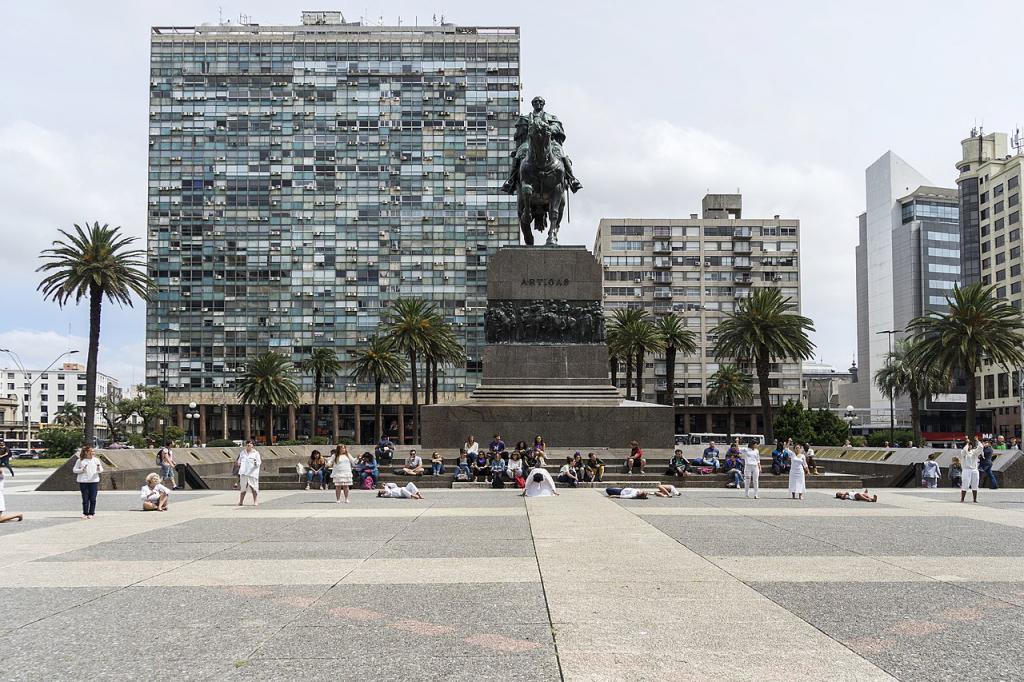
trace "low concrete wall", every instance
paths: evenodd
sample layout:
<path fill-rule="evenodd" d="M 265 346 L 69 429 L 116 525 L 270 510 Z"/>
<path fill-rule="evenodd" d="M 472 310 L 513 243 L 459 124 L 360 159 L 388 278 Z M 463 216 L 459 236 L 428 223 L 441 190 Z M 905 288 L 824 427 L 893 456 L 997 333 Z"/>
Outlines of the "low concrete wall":
<path fill-rule="evenodd" d="M 113 450 L 96 450 L 95 455 L 103 464 L 104 472 L 101 476 L 100 488 L 104 490 L 116 490 L 137 489 L 144 485 L 147 474 L 160 471 L 156 461 L 157 449 L 117 449 Z M 207 447 L 203 448 L 177 448 L 173 450 L 176 463 L 191 465 L 200 476 L 229 473 L 240 449 L 234 448 Z M 277 467 L 289 463 L 308 460 L 311 452 L 317 448 L 328 457 L 330 445 L 311 446 L 279 446 L 258 448 L 266 466 L 273 466 L 276 473 Z M 47 491 L 78 490 L 76 476 L 72 470 L 78 457 L 72 457 L 45 480 L 37 489 Z"/>

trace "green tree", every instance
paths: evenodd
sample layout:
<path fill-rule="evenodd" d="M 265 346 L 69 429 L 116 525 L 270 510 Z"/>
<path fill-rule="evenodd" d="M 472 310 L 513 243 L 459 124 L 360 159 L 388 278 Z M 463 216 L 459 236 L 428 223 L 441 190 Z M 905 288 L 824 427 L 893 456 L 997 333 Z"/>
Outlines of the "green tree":
<path fill-rule="evenodd" d="M 709 379 L 707 396 L 710 403 L 729 407 L 729 417 L 728 422 L 730 426 L 728 435 L 731 439 L 733 419 L 732 408 L 737 405 L 745 405 L 753 400 L 752 377 L 735 365 L 729 364 L 723 364 Z"/>
<path fill-rule="evenodd" d="M 631 378 L 635 378 L 635 396 L 638 401 L 643 401 L 643 372 L 644 360 L 647 353 L 658 353 L 665 349 L 664 342 L 658 329 L 651 321 L 647 312 L 639 309 L 625 309 L 614 312 L 610 331 L 611 335 L 610 347 L 615 354 L 625 359 L 627 366 L 627 398 L 631 397 L 628 386 Z M 631 374 L 631 364 L 636 369 Z"/>
<path fill-rule="evenodd" d="M 674 406 L 674 385 L 677 354 L 690 355 L 696 353 L 697 349 L 695 332 L 685 327 L 683 319 L 673 312 L 660 318 L 656 324 L 656 328 L 663 341 L 665 350 L 666 380 L 667 387 L 665 404 Z"/>
<path fill-rule="evenodd" d="M 815 433 L 810 422 L 809 413 L 799 401 L 789 400 L 778 410 L 774 417 L 774 434 L 778 439 L 783 440 L 791 438 L 796 442 L 806 443 L 815 441 Z M 767 443 L 773 443 L 775 439 L 771 439 Z"/>
<path fill-rule="evenodd" d="M 300 363 L 300 369 L 305 373 L 313 376 L 314 382 L 314 398 L 311 410 L 311 429 L 310 438 L 315 437 L 317 424 L 321 390 L 326 378 L 336 376 L 342 372 L 343 366 L 334 349 L 323 347 L 312 348 L 309 358 Z"/>
<path fill-rule="evenodd" d="M 107 440 L 111 442 L 119 441 L 119 437 L 122 433 L 124 425 L 131 413 L 124 413 L 122 406 L 125 400 L 104 396 L 97 399 L 97 408 L 107 425 Z"/>
<path fill-rule="evenodd" d="M 916 368 L 936 368 L 941 374 L 951 375 L 958 370 L 964 371 L 967 381 L 967 396 L 965 432 L 969 437 L 976 434 L 977 388 L 976 374 L 983 360 L 1009 368 L 1020 367 L 1024 362 L 1024 317 L 1008 302 L 994 296 L 994 287 L 975 283 L 962 288 L 955 286 L 948 298 L 948 312 L 929 311 L 926 315 L 914 319 L 909 326 L 913 344 L 908 353 L 908 361 Z"/>
<path fill-rule="evenodd" d="M 350 351 L 353 356 L 352 375 L 358 382 L 374 384 L 375 390 L 374 416 L 375 422 L 375 437 L 378 442 L 383 436 L 381 401 L 381 387 L 383 383 L 399 382 L 404 379 L 406 370 L 405 362 L 401 355 L 395 351 L 389 341 L 376 335 L 370 338 L 367 346 Z"/>
<path fill-rule="evenodd" d="M 275 406 L 297 404 L 299 397 L 299 388 L 293 378 L 294 368 L 292 363 L 275 352 L 267 351 L 250 360 L 246 365 L 244 373 L 236 383 L 236 394 L 242 403 L 261 406 L 264 413 L 268 446 L 273 444 L 273 411 Z"/>
<path fill-rule="evenodd" d="M 87 225 L 84 229 L 76 224 L 74 233 L 59 229 L 65 240 L 54 240 L 51 248 L 44 250 L 40 256 L 45 262 L 36 271 L 46 273 L 38 287 L 46 300 L 54 300 L 62 309 L 72 298 L 77 305 L 86 297 L 89 303 L 89 343 L 86 372 L 86 396 L 84 412 L 84 436 L 87 443 L 95 441 L 96 379 L 103 297 L 110 302 L 131 307 L 133 294 L 147 301 L 152 283 L 145 271 L 145 254 L 143 250 L 129 248 L 138 238 L 121 236 L 120 227 L 111 228 L 96 222 L 91 226 Z"/>
<path fill-rule="evenodd" d="M 716 358 L 734 358 L 739 361 L 753 364 L 758 383 L 765 437 L 768 442 L 774 441 L 773 416 L 769 388 L 769 378 L 772 362 L 801 361 L 813 357 L 814 345 L 807 334 L 815 330 L 810 319 L 798 314 L 790 299 L 783 297 L 779 289 L 770 287 L 754 288 L 750 296 L 742 301 L 734 312 L 729 314 L 717 327 Z"/>
<path fill-rule="evenodd" d="M 40 430 L 39 437 L 49 457 L 60 458 L 67 458 L 74 454 L 78 448 L 82 446 L 84 437 L 83 429 L 68 427 L 48 427 Z"/>
<path fill-rule="evenodd" d="M 65 402 L 58 410 L 55 415 L 55 422 L 59 425 L 73 427 L 81 427 L 83 424 L 83 419 L 80 408 L 73 403 Z"/>
<path fill-rule="evenodd" d="M 465 362 L 466 357 L 458 338 L 450 324 L 442 320 L 435 329 L 428 342 L 428 347 L 424 357 L 427 374 L 424 394 L 426 403 L 438 403 L 438 373 L 440 367 L 460 365 Z M 432 401 L 427 398 L 432 394 Z"/>
<path fill-rule="evenodd" d="M 154 433 L 161 419 L 165 421 L 169 420 L 170 410 L 166 403 L 166 396 L 162 388 L 137 385 L 134 397 L 119 401 L 117 406 L 127 420 L 133 415 L 138 415 L 141 422 L 142 434 L 147 437 Z"/>
<path fill-rule="evenodd" d="M 814 437 L 809 442 L 815 445 L 832 446 L 839 446 L 844 444 L 849 437 L 849 424 L 832 411 L 825 409 L 805 411 Z"/>
<path fill-rule="evenodd" d="M 383 321 L 385 333 L 389 342 L 398 351 L 407 354 L 409 362 L 413 416 L 413 430 L 414 440 L 418 443 L 420 439 L 420 426 L 417 363 L 419 358 L 429 351 L 432 337 L 442 321 L 433 304 L 421 299 L 398 299 L 393 302 L 390 310 L 385 313 Z"/>
<path fill-rule="evenodd" d="M 616 365 L 620 362 L 624 363 L 625 369 L 626 399 L 632 399 L 633 383 L 633 365 L 634 351 L 629 345 L 629 340 L 627 336 L 627 328 L 643 317 L 644 313 L 639 309 L 629 308 L 616 310 L 607 326 L 606 341 L 610 357 L 616 358 Z"/>
<path fill-rule="evenodd" d="M 884 396 L 895 401 L 905 395 L 909 398 L 911 409 L 911 418 L 914 444 L 920 445 L 923 441 L 921 423 L 921 401 L 948 389 L 951 379 L 950 374 L 944 369 L 931 364 L 915 365 L 912 361 L 912 342 L 904 341 L 897 344 L 896 348 L 885 356 L 885 364 L 873 375 L 874 382 Z"/>

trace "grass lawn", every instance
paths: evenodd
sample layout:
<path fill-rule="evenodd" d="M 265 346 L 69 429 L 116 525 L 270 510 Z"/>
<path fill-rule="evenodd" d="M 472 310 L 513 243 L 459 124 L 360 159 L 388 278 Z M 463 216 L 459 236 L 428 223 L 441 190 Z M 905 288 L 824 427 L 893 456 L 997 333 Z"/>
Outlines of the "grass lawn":
<path fill-rule="evenodd" d="M 62 466 L 67 460 L 67 458 L 41 458 L 36 460 L 28 459 L 11 459 L 10 461 L 12 468 L 56 468 Z"/>

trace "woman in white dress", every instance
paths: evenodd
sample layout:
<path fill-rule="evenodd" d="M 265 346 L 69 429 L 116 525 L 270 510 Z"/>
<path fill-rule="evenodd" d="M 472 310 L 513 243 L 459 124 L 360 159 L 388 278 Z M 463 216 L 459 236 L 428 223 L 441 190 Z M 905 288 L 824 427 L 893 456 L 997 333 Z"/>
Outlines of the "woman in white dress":
<path fill-rule="evenodd" d="M 329 463 L 331 465 L 332 477 L 336 491 L 336 502 L 340 504 L 342 492 L 344 493 L 345 503 L 350 503 L 349 491 L 353 481 L 353 467 L 355 463 L 344 444 L 339 444 L 336 447 Z"/>
<path fill-rule="evenodd" d="M 793 499 L 803 499 L 805 490 L 806 475 L 809 471 L 804 452 L 802 446 L 796 444 L 794 453 L 791 459 L 791 466 L 789 474 L 788 489 Z"/>
<path fill-rule="evenodd" d="M 247 490 L 251 490 L 254 506 L 258 504 L 257 498 L 259 490 L 259 477 L 262 460 L 260 454 L 255 448 L 253 440 L 249 440 L 239 454 L 237 459 L 240 495 L 238 506 L 243 505 Z"/>

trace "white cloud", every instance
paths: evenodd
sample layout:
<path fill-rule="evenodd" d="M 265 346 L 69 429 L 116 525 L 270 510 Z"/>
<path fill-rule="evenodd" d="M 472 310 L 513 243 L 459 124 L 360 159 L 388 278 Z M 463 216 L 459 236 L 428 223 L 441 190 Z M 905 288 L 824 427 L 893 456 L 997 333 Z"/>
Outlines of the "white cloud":
<path fill-rule="evenodd" d="M 76 354 L 67 356 L 63 361 L 85 364 L 88 350 L 88 341 L 86 337 L 64 334 L 51 330 L 16 329 L 0 332 L 0 348 L 12 349 L 26 369 L 42 370 L 61 354 L 69 350 L 79 350 Z M 98 371 L 116 378 L 123 389 L 133 383 L 144 383 L 145 354 L 143 341 L 123 346 L 106 346 L 101 337 Z M 15 365 L 7 354 L 3 352 L 0 356 L 0 367 L 14 367 Z"/>
<path fill-rule="evenodd" d="M 586 188 L 570 200 L 572 223 L 563 225 L 560 242 L 592 245 L 600 218 L 644 217 L 683 218 L 700 211 L 700 201 L 706 192 L 743 192 L 745 217 L 758 218 L 775 216 L 801 219 L 801 288 L 803 313 L 815 320 L 818 353 L 837 365 L 844 365 L 855 351 L 855 272 L 853 252 L 856 242 L 856 216 L 862 209 L 861 180 L 836 168 L 789 159 L 764 158 L 745 145 L 696 129 L 633 113 L 627 116 L 603 110 L 596 99 L 567 87 L 561 91 L 558 110 L 551 107 L 567 127 L 566 150 Z"/>
<path fill-rule="evenodd" d="M 122 226 L 127 234 L 143 236 L 145 226 L 145 150 L 126 145 L 122 139 L 100 134 L 77 137 L 54 131 L 26 121 L 16 121 L 0 126 L 0 205 L 5 206 L 0 218 L 0 234 L 5 235 L 4 249 L 0 251 L 0 266 L 7 276 L 36 278 L 34 271 L 38 264 L 38 254 L 58 237 L 57 228 L 69 229 L 76 223 L 99 221 Z"/>

